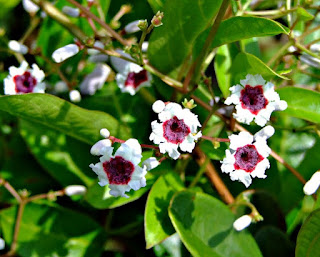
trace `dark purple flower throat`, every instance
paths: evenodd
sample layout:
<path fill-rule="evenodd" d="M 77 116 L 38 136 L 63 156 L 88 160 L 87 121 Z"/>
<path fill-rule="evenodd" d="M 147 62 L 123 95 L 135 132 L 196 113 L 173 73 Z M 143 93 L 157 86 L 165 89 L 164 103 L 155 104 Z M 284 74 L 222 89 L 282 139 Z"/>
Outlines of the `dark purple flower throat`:
<path fill-rule="evenodd" d="M 105 172 L 106 172 L 110 184 L 121 185 L 126 185 L 131 180 L 131 176 L 134 171 L 134 166 L 131 162 L 124 159 L 123 157 L 119 156 L 115 156 L 115 157 L 110 159 L 110 160 L 103 163 L 103 167 Z"/>
<path fill-rule="evenodd" d="M 255 169 L 257 164 L 265 158 L 259 154 L 254 145 L 249 145 L 248 143 L 248 145 L 241 147 L 240 147 L 236 150 L 235 157 L 235 162 L 234 167 L 236 170 L 239 169 L 245 170 L 245 171 L 250 173 L 251 172 Z"/>
<path fill-rule="evenodd" d="M 13 77 L 13 80 L 15 84 L 15 88 L 17 93 L 28 93 L 33 92 L 34 87 L 36 86 L 37 82 L 36 78 L 35 78 L 30 74 L 31 73 L 27 71 L 23 73 L 25 74 L 19 75 L 17 75 Z"/>
<path fill-rule="evenodd" d="M 147 72 L 146 70 L 142 70 L 138 73 L 132 72 L 129 73 L 125 82 L 125 87 L 130 86 L 136 89 L 138 87 L 144 82 L 146 82 L 148 79 Z"/>
<path fill-rule="evenodd" d="M 241 94 L 240 98 L 241 104 L 244 109 L 248 109 L 253 114 L 257 115 L 259 111 L 263 109 L 267 106 L 268 102 L 263 93 L 263 87 L 260 85 L 253 87 L 249 86 L 251 85 L 246 85 L 244 89 L 242 91 L 241 89 Z"/>
<path fill-rule="evenodd" d="M 185 124 L 183 120 L 179 120 L 175 115 L 172 119 L 168 120 L 163 123 L 163 135 L 164 137 L 168 142 L 176 144 L 181 143 L 183 142 L 185 138 L 190 132 L 190 128 Z"/>

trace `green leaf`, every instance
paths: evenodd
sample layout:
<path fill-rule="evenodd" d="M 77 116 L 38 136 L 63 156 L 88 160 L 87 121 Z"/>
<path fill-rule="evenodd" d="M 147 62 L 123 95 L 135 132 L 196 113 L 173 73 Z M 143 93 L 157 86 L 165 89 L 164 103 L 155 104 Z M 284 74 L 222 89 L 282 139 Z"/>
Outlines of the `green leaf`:
<path fill-rule="evenodd" d="M 87 143 L 92 144 L 101 139 L 98 131 L 102 128 L 107 128 L 111 134 L 116 136 L 120 134 L 122 138 L 128 138 L 130 134 L 128 130 L 123 126 L 113 117 L 105 113 L 97 111 L 90 111 L 79 107 L 64 100 L 54 96 L 46 94 L 23 94 L 25 95 L 0 96 L 0 110 L 6 111 L 15 116 L 19 117 L 36 124 L 40 124 L 49 128 L 57 130 L 70 136 Z"/>
<path fill-rule="evenodd" d="M 222 1 L 220 0 L 213 1 L 209 0 L 170 0 L 165 2 L 163 13 L 164 11 L 163 25 L 157 28 L 153 31 L 149 41 L 148 56 L 151 64 L 162 72 L 167 73 L 173 70 L 179 66 L 191 52 L 195 40 L 203 30 L 209 26 L 218 11 Z"/>
<path fill-rule="evenodd" d="M 160 177 L 152 187 L 147 200 L 145 211 L 145 230 L 146 248 L 148 249 L 159 243 L 175 232 L 168 215 L 168 209 L 172 196 L 178 191 L 183 190 L 183 185 L 179 177 L 176 173 L 170 172 L 165 175 Z"/>
<path fill-rule="evenodd" d="M 251 257 L 262 256 L 257 245 L 251 235 L 245 231 L 238 232 L 233 229 L 233 224 L 235 217 L 228 207 L 218 200 L 211 196 L 206 194 L 187 191 L 182 191 L 173 197 L 169 210 L 169 215 L 171 220 L 181 239 L 193 256 L 198 257 L 245 257 L 249 256 Z"/>
<path fill-rule="evenodd" d="M 151 7 L 155 14 L 156 13 L 158 12 L 156 11 L 162 11 L 166 0 L 148 0 L 148 4 L 149 3 Z"/>
<path fill-rule="evenodd" d="M 115 197 L 109 194 L 110 190 L 108 186 L 101 187 L 97 182 L 95 183 L 90 187 L 89 187 L 87 192 L 85 196 L 86 201 L 92 206 L 95 208 L 100 209 L 112 209 L 126 204 L 134 201 L 138 199 L 150 189 L 156 178 L 149 173 L 148 174 L 146 178 L 147 179 L 147 183 L 146 187 L 140 188 L 140 189 L 136 191 L 132 190 L 126 193 L 129 197 L 130 198 L 119 197 Z"/>
<path fill-rule="evenodd" d="M 0 13 L 1 17 L 4 13 L 5 14 L 10 11 L 10 9 L 14 8 L 20 1 L 21 0 L 9 0 L 11 1 L 4 0 L 0 0 L 0 7 L 1 5 Z M 1 18 L 3 18 L 2 16 Z"/>
<path fill-rule="evenodd" d="M 213 48 L 226 44 L 254 37 L 260 37 L 277 35 L 282 33 L 289 34 L 290 30 L 286 27 L 279 23 L 272 20 L 266 18 L 252 17 L 244 17 L 236 16 L 238 17 L 233 17 L 226 20 L 222 21 L 215 36 L 213 42 L 212 40 L 211 48 Z M 203 46 L 205 41 L 208 36 L 210 29 L 206 29 L 198 38 L 194 47 L 194 56 L 197 56 L 201 50 Z"/>
<path fill-rule="evenodd" d="M 106 235 L 102 228 L 94 221 L 86 215 L 63 208 L 58 208 L 44 204 L 29 203 L 25 207 L 20 226 L 17 251 L 20 257 L 34 257 L 45 256 L 49 257 L 60 256 L 68 257 L 79 256 L 100 256 L 102 252 L 104 243 L 106 239 Z M 11 207 L 0 212 L 0 222 L 5 241 L 11 245 L 17 211 L 17 207 Z"/>
<path fill-rule="evenodd" d="M 258 58 L 255 56 L 251 54 L 242 52 L 237 55 L 235 59 L 231 68 L 230 73 L 233 75 L 232 80 L 232 84 L 239 84 L 240 80 L 245 78 L 247 74 L 253 74 L 251 75 L 260 74 L 265 80 L 269 80 L 272 78 L 276 76 L 283 79 L 287 79 L 287 78 L 275 72 Z"/>
<path fill-rule="evenodd" d="M 289 115 L 310 121 L 316 123 L 320 123 L 320 93 L 310 90 L 301 88 L 293 87 L 285 87 L 276 91 L 279 93 L 281 99 L 286 101 L 288 104 L 288 108 L 283 112 Z"/>
<path fill-rule="evenodd" d="M 63 186 L 67 186 L 71 184 L 83 184 L 87 186 L 91 185 L 95 179 L 91 178 L 96 176 L 89 167 L 90 162 L 94 162 L 95 158 L 89 154 L 90 150 L 90 146 L 56 131 L 49 129 L 42 125 L 38 124 L 34 124 L 24 120 L 20 120 L 20 128 L 21 134 L 28 145 L 32 153 L 38 161 L 49 173 L 55 179 Z"/>
<path fill-rule="evenodd" d="M 318 209 L 313 212 L 310 215 L 304 223 L 302 227 L 299 232 L 297 239 L 297 244 L 295 253 L 296 253 L 295 257 L 314 257 L 319 256 L 320 250 L 320 209 Z"/>
<path fill-rule="evenodd" d="M 308 11 L 301 7 L 298 7 L 297 10 L 297 14 L 300 21 L 308 21 L 313 19 L 314 17 L 313 15 L 308 12 Z"/>

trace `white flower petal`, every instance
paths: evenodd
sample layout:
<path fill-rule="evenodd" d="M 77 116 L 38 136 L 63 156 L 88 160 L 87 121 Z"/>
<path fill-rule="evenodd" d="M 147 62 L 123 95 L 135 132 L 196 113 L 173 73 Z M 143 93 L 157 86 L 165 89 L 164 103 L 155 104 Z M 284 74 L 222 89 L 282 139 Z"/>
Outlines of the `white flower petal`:
<path fill-rule="evenodd" d="M 10 40 L 8 44 L 8 47 L 13 51 L 18 53 L 25 54 L 28 52 L 28 47 L 22 44 L 15 40 Z"/>
<path fill-rule="evenodd" d="M 71 17 L 79 17 L 80 13 L 80 10 L 77 8 L 73 8 L 69 6 L 63 6 L 62 11 L 65 14 Z"/>
<path fill-rule="evenodd" d="M 237 135 L 231 134 L 233 135 L 229 136 L 230 142 L 230 149 L 236 150 L 237 148 L 242 147 L 253 142 L 253 137 L 250 133 L 246 132 L 241 132 Z"/>
<path fill-rule="evenodd" d="M 266 140 L 272 136 L 275 132 L 275 129 L 270 125 L 269 125 L 265 127 L 260 130 L 256 133 L 254 135 L 254 140 L 255 140 L 259 137 L 265 140 Z"/>
<path fill-rule="evenodd" d="M 101 186 L 104 186 L 109 184 L 109 181 L 107 175 L 104 170 L 101 162 L 100 162 L 96 164 L 90 164 L 89 166 L 98 176 L 99 182 L 97 183 Z"/>
<path fill-rule="evenodd" d="M 132 33 L 134 33 L 140 31 L 140 27 L 139 29 L 138 24 L 141 23 L 139 22 L 144 20 L 142 20 L 138 20 L 131 22 L 127 24 L 124 28 L 124 31 L 129 34 Z"/>
<path fill-rule="evenodd" d="M 103 155 L 103 152 L 101 150 L 105 147 L 111 147 L 112 143 L 109 139 L 104 139 L 102 140 L 101 140 L 94 144 L 91 148 L 90 153 L 93 155 Z"/>
<path fill-rule="evenodd" d="M 145 166 L 147 171 L 148 171 L 155 168 L 160 164 L 158 160 L 154 157 L 151 157 L 147 159 L 144 162 L 143 161 L 141 166 L 143 167 Z"/>
<path fill-rule="evenodd" d="M 52 58 L 56 63 L 60 63 L 69 58 L 75 55 L 79 52 L 79 47 L 75 44 L 71 44 L 64 46 L 56 50 L 52 53 Z"/>
<path fill-rule="evenodd" d="M 139 143 L 136 139 L 129 139 L 119 147 L 115 154 L 115 156 L 120 156 L 129 161 L 133 163 L 135 166 L 139 164 L 141 160 L 142 156 L 142 154 L 141 156 L 142 151 L 141 147 Z"/>
<path fill-rule="evenodd" d="M 247 187 L 249 187 L 252 182 L 252 179 L 249 172 L 248 174 L 246 171 L 242 170 L 237 170 L 235 171 L 230 173 L 230 177 L 233 181 L 237 180 L 241 182 Z"/>

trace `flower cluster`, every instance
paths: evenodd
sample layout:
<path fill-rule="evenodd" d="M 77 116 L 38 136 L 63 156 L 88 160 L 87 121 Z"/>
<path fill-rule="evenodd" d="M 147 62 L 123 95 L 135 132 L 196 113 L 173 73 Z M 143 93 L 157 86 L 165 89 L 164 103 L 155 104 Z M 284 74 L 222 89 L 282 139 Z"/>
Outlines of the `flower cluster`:
<path fill-rule="evenodd" d="M 180 155 L 178 148 L 182 151 L 191 153 L 195 146 L 195 141 L 199 139 L 202 135 L 201 131 L 198 132 L 198 127 L 201 127 L 197 115 L 193 114 L 190 110 L 186 108 L 182 109 L 181 105 L 174 103 L 168 103 L 166 104 L 159 100 L 153 104 L 153 109 L 158 115 L 160 123 L 156 120 L 151 123 L 152 128 L 152 132 L 149 138 L 152 141 L 156 144 L 159 144 L 160 152 L 163 153 L 168 153 L 170 157 L 174 159 L 178 159 Z"/>

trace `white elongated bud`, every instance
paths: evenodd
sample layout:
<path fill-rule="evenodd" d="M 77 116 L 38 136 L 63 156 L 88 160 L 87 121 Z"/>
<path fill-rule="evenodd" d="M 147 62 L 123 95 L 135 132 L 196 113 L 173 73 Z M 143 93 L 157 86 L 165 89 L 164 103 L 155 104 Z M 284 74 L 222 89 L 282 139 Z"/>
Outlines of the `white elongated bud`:
<path fill-rule="evenodd" d="M 79 47 L 75 44 L 69 44 L 67 45 L 62 47 L 56 50 L 52 53 L 52 58 L 56 63 L 60 63 L 69 58 L 75 55 L 79 52 Z"/>
<path fill-rule="evenodd" d="M 146 40 L 145 42 L 142 43 L 142 47 L 141 50 L 142 48 L 142 52 L 147 52 L 149 44 Z"/>
<path fill-rule="evenodd" d="M 314 44 L 310 46 L 310 50 L 314 52 L 320 52 L 320 44 Z"/>
<path fill-rule="evenodd" d="M 303 54 L 299 57 L 301 61 L 302 62 L 308 65 L 319 69 L 320 67 L 320 59 L 317 58 L 307 54 Z"/>
<path fill-rule="evenodd" d="M 244 229 L 250 225 L 252 221 L 252 220 L 251 216 L 247 215 L 244 215 L 242 216 L 236 220 L 233 224 L 234 229 L 238 231 L 240 231 Z"/>
<path fill-rule="evenodd" d="M 80 10 L 77 8 L 73 8 L 69 6 L 65 6 L 62 8 L 62 12 L 69 16 L 74 17 L 79 17 L 80 13 Z"/>
<path fill-rule="evenodd" d="M 146 166 L 147 171 L 148 171 L 155 168 L 160 164 L 158 160 L 154 157 L 151 157 L 147 159 L 142 163 L 142 167 Z"/>
<path fill-rule="evenodd" d="M 152 110 L 156 113 L 159 113 L 163 111 L 165 107 L 165 103 L 163 101 L 159 100 L 158 100 L 154 102 L 152 106 Z"/>
<path fill-rule="evenodd" d="M 309 181 L 304 185 L 303 190 L 306 195 L 311 195 L 315 193 L 318 189 L 320 185 L 320 171 L 317 171 L 317 172 L 313 174 Z"/>
<path fill-rule="evenodd" d="M 104 128 L 100 130 L 100 135 L 105 138 L 109 138 L 110 136 L 110 131 L 108 129 Z"/>
<path fill-rule="evenodd" d="M 15 40 L 10 40 L 8 44 L 8 47 L 13 51 L 17 53 L 26 54 L 28 51 L 28 47 L 22 44 Z"/>
<path fill-rule="evenodd" d="M 274 134 L 275 130 L 271 125 L 269 125 L 265 127 L 261 129 L 261 130 L 254 134 L 254 140 L 255 140 L 259 137 L 264 139 L 266 140 L 272 136 Z"/>
<path fill-rule="evenodd" d="M 35 4 L 30 0 L 23 0 L 22 3 L 23 7 L 25 10 L 26 11 L 31 14 L 32 14 L 36 13 L 39 9 L 39 6 Z"/>
<path fill-rule="evenodd" d="M 71 102 L 75 102 L 76 103 L 81 101 L 81 95 L 79 91 L 77 90 L 73 90 L 69 92 L 69 97 Z"/>
<path fill-rule="evenodd" d="M 5 242 L 1 237 L 0 239 L 0 250 L 3 250 L 5 247 Z"/>
<path fill-rule="evenodd" d="M 134 33 L 140 31 L 140 27 L 139 29 L 138 25 L 140 22 L 140 20 L 136 20 L 136 21 L 131 22 L 125 26 L 124 31 L 129 34 L 132 33 Z"/>
<path fill-rule="evenodd" d="M 91 147 L 90 152 L 92 155 L 96 155 L 97 156 L 102 155 L 101 153 L 101 149 L 102 151 L 104 147 L 110 147 L 112 144 L 111 140 L 107 139 L 102 139 L 104 140 L 101 140 L 96 143 Z"/>
<path fill-rule="evenodd" d="M 85 186 L 81 185 L 70 185 L 65 188 L 65 193 L 67 196 L 78 195 L 83 195 L 85 194 L 87 190 Z"/>

